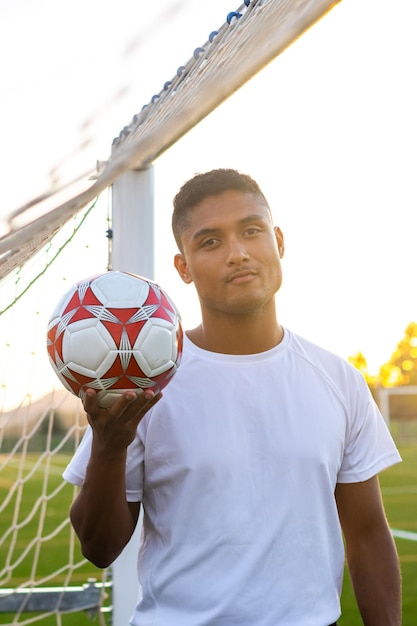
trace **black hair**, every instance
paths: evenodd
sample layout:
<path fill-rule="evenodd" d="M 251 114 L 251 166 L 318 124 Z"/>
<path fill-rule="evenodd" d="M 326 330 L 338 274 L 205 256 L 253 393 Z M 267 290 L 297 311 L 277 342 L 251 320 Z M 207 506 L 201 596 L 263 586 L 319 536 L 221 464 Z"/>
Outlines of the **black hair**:
<path fill-rule="evenodd" d="M 229 169 L 223 168 L 209 171 L 209 172 L 196 174 L 195 176 L 184 183 L 174 198 L 173 204 L 174 208 L 172 219 L 172 229 L 179 250 L 182 250 L 181 236 L 188 226 L 190 211 L 207 197 L 218 195 L 229 190 L 234 190 L 254 195 L 264 203 L 269 208 L 267 201 L 257 182 L 248 175 L 241 173 L 234 169 Z"/>

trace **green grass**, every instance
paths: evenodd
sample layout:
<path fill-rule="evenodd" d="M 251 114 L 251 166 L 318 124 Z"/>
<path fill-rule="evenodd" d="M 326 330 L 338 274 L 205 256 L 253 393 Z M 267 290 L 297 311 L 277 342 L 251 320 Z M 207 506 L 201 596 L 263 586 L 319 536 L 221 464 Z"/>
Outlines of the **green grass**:
<path fill-rule="evenodd" d="M 68 512 L 73 496 L 73 487 L 64 483 L 61 490 L 53 495 L 57 488 L 62 483 L 61 474 L 69 457 L 59 455 L 52 457 L 51 466 L 48 472 L 48 479 L 45 483 L 45 461 L 36 466 L 38 458 L 28 454 L 23 472 L 19 473 L 19 459 L 3 468 L 0 478 L 0 503 L 3 502 L 18 478 L 20 478 L 20 485 L 14 492 L 7 505 L 2 511 L 0 517 L 0 540 L 6 532 L 10 533 L 0 546 L 0 571 L 2 565 L 10 560 L 11 564 L 21 560 L 13 569 L 13 587 L 24 583 L 30 573 L 34 559 L 36 547 L 31 548 L 26 556 L 22 556 L 36 534 L 43 518 L 41 537 L 46 538 L 66 519 L 69 523 L 50 541 L 45 540 L 41 545 L 41 552 L 35 577 L 39 579 L 64 566 L 68 559 L 71 528 L 68 519 Z M 93 574 L 89 564 L 75 571 L 72 578 L 73 584 L 81 584 L 86 581 L 86 574 Z M 45 584 L 49 586 L 63 583 L 67 573 L 61 573 Z M 75 549 L 75 561 L 82 561 L 81 552 Z M 9 532 L 12 527 L 17 529 L 12 533 Z M 1 581 L 3 585 L 4 575 L 2 571 Z M 44 500 L 40 499 L 44 492 Z M 95 577 L 99 570 L 95 569 Z"/>
<path fill-rule="evenodd" d="M 380 474 L 380 481 L 387 517 L 391 528 L 410 531 L 417 533 L 417 445 L 402 445 L 399 450 L 404 461 Z M 403 619 L 402 626 L 415 626 L 417 613 L 417 542 L 403 539 L 395 539 L 401 565 L 402 577 Z M 344 582 L 342 598 L 342 616 L 339 622 L 340 626 L 363 626 L 357 609 L 351 584 L 348 573 L 346 571 Z"/>
<path fill-rule="evenodd" d="M 12 588 L 25 583 L 31 576 L 36 547 L 33 547 L 24 558 L 23 552 L 36 534 L 43 507 L 47 510 L 41 536 L 46 537 L 67 517 L 74 489 L 66 484 L 52 499 L 48 498 L 61 482 L 61 473 L 68 460 L 69 455 L 57 455 L 52 457 L 48 480 L 44 489 L 45 460 L 26 482 L 40 455 L 29 454 L 20 477 L 20 487 L 0 513 L 0 566 L 1 578 L 0 587 Z M 395 466 L 380 475 L 380 480 L 388 519 L 392 528 L 417 532 L 417 445 L 401 445 L 400 450 L 404 463 Z M 415 626 L 417 611 L 417 542 L 401 539 L 396 539 L 401 564 L 403 580 L 403 626 Z M 69 522 L 54 538 L 41 544 L 37 569 L 33 574 L 36 580 L 48 576 L 68 564 L 71 528 Z M 340 626 L 361 626 L 362 622 L 359 616 L 348 574 L 346 574 L 343 587 L 342 606 L 343 615 L 339 621 Z M 90 578 L 101 579 L 101 571 L 83 560 L 78 544 L 75 539 L 74 562 L 83 564 L 71 573 L 70 585 L 83 585 Z M 0 508 L 19 474 L 19 458 L 7 466 L 0 473 Z M 63 615 L 59 623 L 63 626 L 85 626 L 97 623 L 84 613 Z M 45 582 L 45 586 L 58 586 L 64 583 L 68 574 L 65 570 Z M 57 617 L 52 615 L 35 622 L 44 626 L 58 626 Z M 11 561 L 11 565 L 21 558 L 21 562 L 13 567 L 10 580 L 6 580 L 4 565 Z M 31 518 L 34 507 L 43 491 L 48 496 Z M 0 624 L 13 623 L 13 615 L 0 614 Z M 15 532 L 3 538 L 12 526 L 17 528 Z M 20 621 L 28 619 L 31 614 L 23 614 Z"/>
<path fill-rule="evenodd" d="M 31 578 L 37 580 L 46 579 L 42 586 L 53 587 L 64 585 L 79 586 L 87 583 L 89 577 L 101 581 L 102 571 L 85 561 L 81 554 L 78 542 L 73 536 L 68 517 L 68 513 L 74 492 L 73 487 L 62 482 L 61 474 L 69 459 L 69 455 L 56 455 L 51 458 L 51 465 L 46 473 L 46 459 L 38 465 L 40 454 L 27 454 L 23 470 L 20 466 L 20 456 L 5 466 L 0 475 L 0 521 L 0 588 L 14 588 L 23 584 Z M 89 626 L 98 620 L 92 620 L 86 613 L 64 614 L 60 623 L 64 626 Z M 57 626 L 57 617 L 53 615 L 35 621 L 43 626 Z M 14 614 L 0 614 L 0 624 L 13 624 Z M 39 533 L 43 540 L 39 546 L 35 545 L 28 550 L 31 542 Z M 68 567 L 70 560 L 78 565 L 69 576 Z M 10 499 L 10 492 L 19 477 L 20 484 Z M 36 614 L 26 613 L 21 616 L 19 623 Z M 61 530 L 55 534 L 56 530 L 64 520 L 68 521 Z M 71 534 L 74 548 L 71 556 Z M 62 489 L 55 493 L 58 485 L 62 485 Z M 37 562 L 36 571 L 33 570 L 33 562 Z M 45 498 L 40 500 L 41 494 L 45 493 Z M 49 540 L 48 536 L 53 533 L 54 537 Z M 15 528 L 15 532 L 10 532 L 10 528 Z M 10 501 L 4 506 L 7 497 Z M 52 576 L 52 572 L 60 572 Z M 45 475 L 49 476 L 46 483 Z"/>

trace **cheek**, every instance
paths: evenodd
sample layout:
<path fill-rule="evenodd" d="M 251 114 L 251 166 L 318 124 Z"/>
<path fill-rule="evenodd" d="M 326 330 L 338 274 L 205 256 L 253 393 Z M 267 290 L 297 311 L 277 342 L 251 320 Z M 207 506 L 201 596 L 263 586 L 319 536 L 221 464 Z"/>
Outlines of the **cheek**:
<path fill-rule="evenodd" d="M 204 264 L 196 262 L 192 262 L 194 263 L 188 265 L 188 270 L 189 282 L 194 284 L 197 289 L 210 281 L 210 269 L 208 263 Z"/>
<path fill-rule="evenodd" d="M 217 269 L 213 258 L 205 259 L 205 263 L 198 266 L 199 267 L 194 266 L 192 275 L 195 289 L 201 297 L 206 298 L 217 297 L 217 295 L 221 293 L 222 288 L 224 287 L 224 283 L 221 277 L 221 273 Z"/>
<path fill-rule="evenodd" d="M 267 262 L 267 266 L 272 270 L 270 271 L 277 271 L 281 272 L 281 259 L 279 251 L 276 247 L 275 247 L 270 250 L 270 252 L 266 261 Z"/>
<path fill-rule="evenodd" d="M 270 258 L 268 265 L 270 278 L 280 287 L 282 280 L 282 267 L 280 258 L 278 253 Z"/>

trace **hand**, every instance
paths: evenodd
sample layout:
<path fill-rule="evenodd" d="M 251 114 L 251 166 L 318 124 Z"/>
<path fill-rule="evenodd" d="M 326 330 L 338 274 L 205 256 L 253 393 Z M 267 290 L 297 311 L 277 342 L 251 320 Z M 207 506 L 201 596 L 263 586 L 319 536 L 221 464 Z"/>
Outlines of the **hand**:
<path fill-rule="evenodd" d="M 145 390 L 139 396 L 133 391 L 126 391 L 108 408 L 98 407 L 96 390 L 87 389 L 84 400 L 84 408 L 93 432 L 93 443 L 109 454 L 125 451 L 130 443 L 134 440 L 138 424 L 149 409 L 157 403 L 162 396 L 161 392 L 156 394 L 150 390 Z"/>

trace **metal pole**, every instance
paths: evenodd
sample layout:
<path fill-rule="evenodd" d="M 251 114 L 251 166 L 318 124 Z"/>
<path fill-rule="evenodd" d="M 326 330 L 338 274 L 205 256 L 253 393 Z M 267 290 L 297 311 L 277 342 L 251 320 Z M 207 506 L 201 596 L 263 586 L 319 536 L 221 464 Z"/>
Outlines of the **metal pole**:
<path fill-rule="evenodd" d="M 153 166 L 148 169 L 137 171 L 126 171 L 112 186 L 112 269 L 136 273 L 151 279 L 154 279 L 154 173 Z"/>
<path fill-rule="evenodd" d="M 112 269 L 135 273 L 154 280 L 154 175 L 153 166 L 148 169 L 137 171 L 126 171 L 112 186 Z M 142 517 L 140 517 L 135 533 L 127 546 L 112 566 L 113 586 L 113 626 L 128 626 L 131 617 L 137 600 L 138 592 L 137 559 L 142 523 Z"/>

